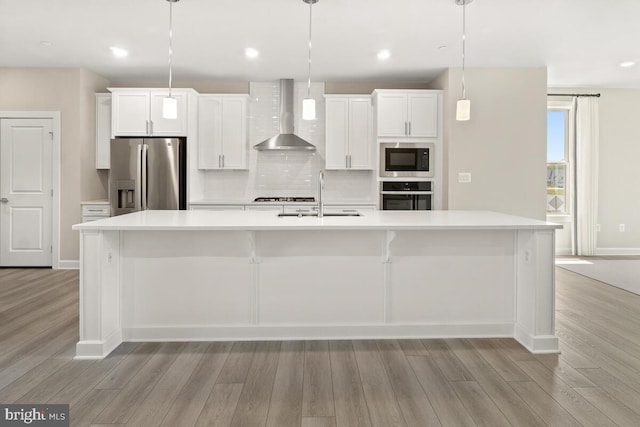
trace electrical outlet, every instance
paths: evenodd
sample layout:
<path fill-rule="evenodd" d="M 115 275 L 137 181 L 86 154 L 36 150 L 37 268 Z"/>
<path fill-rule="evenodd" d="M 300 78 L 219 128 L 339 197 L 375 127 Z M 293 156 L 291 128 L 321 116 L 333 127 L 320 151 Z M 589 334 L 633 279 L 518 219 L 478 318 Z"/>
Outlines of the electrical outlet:
<path fill-rule="evenodd" d="M 625 224 L 619 224 L 619 232 L 625 232 Z"/>
<path fill-rule="evenodd" d="M 461 183 L 470 183 L 471 181 L 471 173 L 458 173 L 458 182 Z"/>
<path fill-rule="evenodd" d="M 596 232 L 601 232 L 601 224 L 596 224 Z"/>

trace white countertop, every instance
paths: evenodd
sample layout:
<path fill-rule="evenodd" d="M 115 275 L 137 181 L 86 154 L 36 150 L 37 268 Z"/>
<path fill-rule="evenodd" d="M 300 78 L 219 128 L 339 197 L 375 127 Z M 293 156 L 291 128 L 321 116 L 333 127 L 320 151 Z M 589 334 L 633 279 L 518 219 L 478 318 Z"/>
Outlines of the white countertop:
<path fill-rule="evenodd" d="M 339 229 L 360 230 L 434 230 L 479 229 L 509 230 L 522 229 L 558 229 L 563 227 L 558 224 L 495 212 L 479 211 L 364 211 L 360 217 L 278 217 L 276 213 L 265 211 L 197 211 L 143 211 L 75 225 L 72 230 L 128 230 L 132 231 L 189 230 L 331 230 Z"/>

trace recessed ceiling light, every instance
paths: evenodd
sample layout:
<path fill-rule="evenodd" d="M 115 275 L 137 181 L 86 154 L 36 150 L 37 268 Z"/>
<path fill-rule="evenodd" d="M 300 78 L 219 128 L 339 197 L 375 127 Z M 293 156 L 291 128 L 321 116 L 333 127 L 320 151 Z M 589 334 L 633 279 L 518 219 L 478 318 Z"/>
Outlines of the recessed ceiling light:
<path fill-rule="evenodd" d="M 440 50 L 444 50 L 448 48 L 448 46 L 444 45 L 442 45 L 437 48 Z"/>
<path fill-rule="evenodd" d="M 245 51 L 245 56 L 248 58 L 255 58 L 259 56 L 259 52 L 255 49 L 253 48 L 246 48 Z"/>
<path fill-rule="evenodd" d="M 41 42 L 40 40 L 40 45 L 44 46 L 48 46 L 47 47 L 52 45 L 52 42 L 46 40 L 42 40 Z"/>
<path fill-rule="evenodd" d="M 387 60 L 391 56 L 391 52 L 389 50 L 385 49 L 381 50 L 380 50 L 377 55 L 378 59 L 383 60 Z"/>
<path fill-rule="evenodd" d="M 626 61 L 621 63 L 620 62 L 620 67 L 627 68 L 635 66 L 637 62 L 635 61 Z"/>
<path fill-rule="evenodd" d="M 110 49 L 115 57 L 122 58 L 128 56 L 128 51 L 122 48 L 111 46 Z"/>

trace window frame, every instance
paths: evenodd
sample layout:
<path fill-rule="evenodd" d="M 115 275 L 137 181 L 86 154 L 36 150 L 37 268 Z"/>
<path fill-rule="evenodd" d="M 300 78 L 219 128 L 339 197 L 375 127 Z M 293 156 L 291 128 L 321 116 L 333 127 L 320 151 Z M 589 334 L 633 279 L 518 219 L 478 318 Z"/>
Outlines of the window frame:
<path fill-rule="evenodd" d="M 546 211 L 547 217 L 572 217 L 574 210 L 574 198 L 575 194 L 574 190 L 575 172 L 575 115 L 575 106 L 573 100 L 559 101 L 547 101 L 547 112 L 557 111 L 564 113 L 565 119 L 565 157 L 563 161 L 555 162 L 551 162 L 547 161 L 547 166 L 551 164 L 565 164 L 565 210 L 558 212 L 550 211 Z"/>

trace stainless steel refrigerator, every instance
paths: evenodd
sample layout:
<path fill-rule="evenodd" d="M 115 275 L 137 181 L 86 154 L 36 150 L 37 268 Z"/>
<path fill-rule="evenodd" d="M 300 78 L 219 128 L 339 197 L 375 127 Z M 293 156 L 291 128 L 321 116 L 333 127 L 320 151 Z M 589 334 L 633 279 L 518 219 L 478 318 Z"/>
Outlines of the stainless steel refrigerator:
<path fill-rule="evenodd" d="M 113 216 L 141 210 L 169 210 L 186 209 L 186 140 L 182 138 L 139 138 L 135 139 L 120 138 L 111 140 L 111 166 L 109 174 L 109 197 Z"/>

